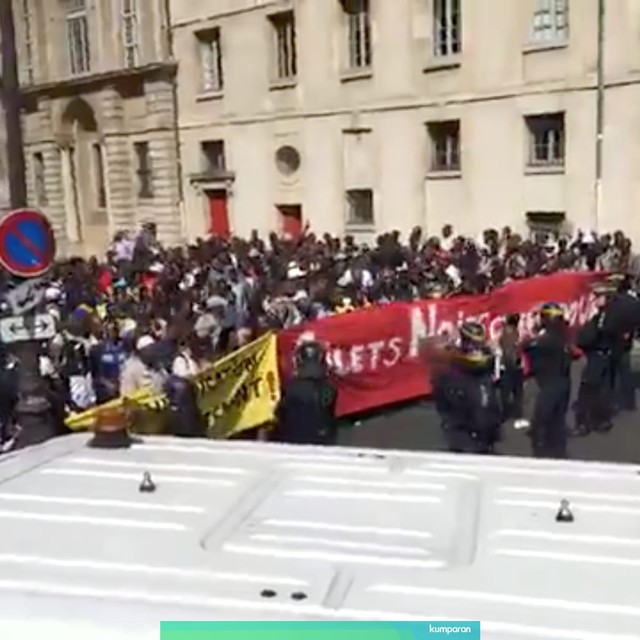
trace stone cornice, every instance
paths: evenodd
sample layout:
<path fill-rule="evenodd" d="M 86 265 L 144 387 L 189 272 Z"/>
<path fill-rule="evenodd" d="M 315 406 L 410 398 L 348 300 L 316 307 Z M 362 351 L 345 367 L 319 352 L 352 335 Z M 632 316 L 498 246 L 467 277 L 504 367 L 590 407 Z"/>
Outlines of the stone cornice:
<path fill-rule="evenodd" d="M 175 77 L 178 64 L 174 61 L 153 63 L 135 68 L 117 69 L 99 73 L 76 76 L 52 82 L 30 85 L 21 87 L 21 93 L 26 98 L 59 97 L 74 95 L 83 92 L 93 91 L 108 86 L 115 86 L 155 79 L 171 79 Z"/>

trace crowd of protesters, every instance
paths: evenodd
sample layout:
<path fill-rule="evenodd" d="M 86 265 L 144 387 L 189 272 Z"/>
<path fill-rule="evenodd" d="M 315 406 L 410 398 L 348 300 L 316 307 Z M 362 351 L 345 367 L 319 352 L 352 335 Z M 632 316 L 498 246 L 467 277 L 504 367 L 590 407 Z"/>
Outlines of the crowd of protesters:
<path fill-rule="evenodd" d="M 574 237 L 540 241 L 525 240 L 507 228 L 501 231 L 487 230 L 480 239 L 473 240 L 458 234 L 447 224 L 439 237 L 426 238 L 417 228 L 404 241 L 398 231 L 379 236 L 374 247 L 356 243 L 353 237 L 316 236 L 308 229 L 297 239 L 272 235 L 264 241 L 255 231 L 248 240 L 211 238 L 187 247 L 165 248 L 158 243 L 154 224 L 146 224 L 138 234 L 117 233 L 104 259 L 73 259 L 56 264 L 48 282 L 42 310 L 54 316 L 60 333 L 42 349 L 41 372 L 64 399 L 64 411 L 77 412 L 145 388 L 156 391 L 165 391 L 168 378 L 186 379 L 217 358 L 269 330 L 276 330 L 362 307 L 423 298 L 440 298 L 463 294 L 480 294 L 510 281 L 567 269 L 583 269 L 634 272 L 640 271 L 629 242 L 622 232 L 599 237 L 579 231 Z M 3 347 L 3 368 L 13 367 L 10 352 Z M 9 278 L 4 274 L 0 288 L 11 287 Z"/>

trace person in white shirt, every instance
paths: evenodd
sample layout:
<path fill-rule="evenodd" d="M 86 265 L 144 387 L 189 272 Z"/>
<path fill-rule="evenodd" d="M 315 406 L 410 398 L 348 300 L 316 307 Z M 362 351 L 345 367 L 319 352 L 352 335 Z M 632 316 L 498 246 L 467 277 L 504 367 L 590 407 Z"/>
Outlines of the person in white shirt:
<path fill-rule="evenodd" d="M 142 390 L 146 390 L 158 394 L 163 393 L 166 376 L 163 371 L 153 366 L 153 348 L 156 342 L 151 336 L 145 335 L 139 338 L 135 346 L 135 351 L 124 364 L 121 375 L 120 386 L 120 396 L 129 397 Z"/>
<path fill-rule="evenodd" d="M 200 368 L 193 355 L 192 351 L 186 342 L 181 344 L 178 352 L 173 361 L 172 368 L 172 375 L 184 379 L 190 379 L 196 376 L 200 372 Z"/>
<path fill-rule="evenodd" d="M 442 249 L 446 252 L 450 252 L 452 250 L 455 240 L 454 231 L 452 225 L 446 224 L 442 229 L 440 245 Z"/>

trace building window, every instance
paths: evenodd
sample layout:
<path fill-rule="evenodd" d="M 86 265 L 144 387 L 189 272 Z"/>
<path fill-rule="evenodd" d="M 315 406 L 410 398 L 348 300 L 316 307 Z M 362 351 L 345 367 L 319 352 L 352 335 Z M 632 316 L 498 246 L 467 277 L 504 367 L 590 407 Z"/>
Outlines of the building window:
<path fill-rule="evenodd" d="M 374 223 L 374 204 L 373 191 L 370 189 L 353 189 L 346 192 L 347 204 L 347 224 L 355 226 L 372 226 Z"/>
<path fill-rule="evenodd" d="M 431 144 L 431 157 L 430 170 L 434 172 L 449 171 L 460 171 L 461 165 L 460 149 L 461 145 L 460 136 L 460 122 L 457 120 L 450 121 L 434 122 L 427 125 L 428 132 Z"/>
<path fill-rule="evenodd" d="M 46 206 L 48 202 L 45 179 L 45 166 L 44 157 L 41 151 L 33 154 L 33 158 L 34 192 L 35 190 L 36 201 L 38 206 Z"/>
<path fill-rule="evenodd" d="M 538 211 L 534 212 L 526 212 L 527 225 L 529 229 L 529 235 L 531 240 L 539 244 L 544 244 L 550 240 L 557 241 L 565 226 L 566 216 L 564 212 L 550 211 Z"/>
<path fill-rule="evenodd" d="M 102 145 L 98 143 L 93 145 L 94 169 L 96 192 L 97 199 L 96 204 L 99 209 L 103 209 L 106 208 L 106 197 L 105 176 Z"/>
<path fill-rule="evenodd" d="M 460 0 L 434 0 L 434 55 L 437 57 L 445 57 L 455 55 L 461 53 L 462 49 L 461 30 L 461 15 Z"/>
<path fill-rule="evenodd" d="M 534 167 L 563 167 L 565 160 L 565 122 L 563 113 L 534 116 L 526 117 L 526 123 L 529 135 L 529 152 L 528 165 Z"/>
<path fill-rule="evenodd" d="M 34 47 L 33 38 L 33 16 L 31 8 L 31 0 L 22 0 L 23 36 L 24 57 L 22 61 L 23 63 L 23 76 L 25 84 L 33 84 L 34 80 L 34 60 L 33 51 Z"/>
<path fill-rule="evenodd" d="M 221 39 L 221 32 L 219 28 L 218 28 L 196 34 L 199 44 L 202 79 L 203 90 L 207 92 L 219 92 L 223 90 L 224 86 L 223 65 Z"/>
<path fill-rule="evenodd" d="M 372 58 L 371 33 L 371 18 L 370 13 L 369 0 L 342 0 L 342 6 L 347 22 L 348 56 L 348 68 L 352 70 L 365 69 L 371 66 Z"/>
<path fill-rule="evenodd" d="M 138 23 L 137 0 L 122 0 L 121 11 L 122 39 L 124 59 L 124 66 L 127 68 L 133 68 L 139 65 L 139 46 Z"/>
<path fill-rule="evenodd" d="M 533 19 L 533 41 L 543 43 L 548 42 L 563 41 L 567 39 L 569 26 L 568 17 L 568 0 L 535 0 L 536 4 Z"/>
<path fill-rule="evenodd" d="M 136 172 L 138 183 L 138 197 L 141 199 L 148 199 L 153 197 L 153 178 L 149 148 L 149 144 L 145 142 L 134 143 L 134 147 L 136 158 Z"/>
<path fill-rule="evenodd" d="M 274 46 L 273 59 L 274 67 L 273 72 L 275 80 L 285 80 L 294 79 L 297 74 L 297 61 L 296 40 L 295 19 L 293 10 L 274 15 L 269 18 L 273 30 Z"/>
<path fill-rule="evenodd" d="M 223 140 L 215 140 L 211 141 L 205 141 L 201 143 L 201 148 L 205 172 L 213 174 L 213 173 L 226 171 L 225 144 Z"/>
<path fill-rule="evenodd" d="M 72 75 L 76 75 L 90 72 L 90 51 L 88 21 L 88 17 L 86 5 L 86 0 L 68 0 L 67 25 L 67 35 L 69 52 L 70 70 Z"/>

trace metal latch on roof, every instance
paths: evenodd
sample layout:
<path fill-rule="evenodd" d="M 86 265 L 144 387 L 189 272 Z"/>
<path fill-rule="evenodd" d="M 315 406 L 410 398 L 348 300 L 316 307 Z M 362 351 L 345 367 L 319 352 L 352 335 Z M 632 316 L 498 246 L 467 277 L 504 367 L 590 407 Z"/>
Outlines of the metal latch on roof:
<path fill-rule="evenodd" d="M 568 500 L 564 499 L 560 502 L 560 507 L 557 513 L 556 518 L 556 522 L 563 523 L 570 523 L 574 521 L 574 516 L 570 508 L 570 504 Z"/>
<path fill-rule="evenodd" d="M 151 493 L 156 490 L 156 486 L 151 477 L 151 474 L 148 472 L 144 472 L 143 478 L 141 483 L 139 487 L 139 491 L 143 493 Z"/>

